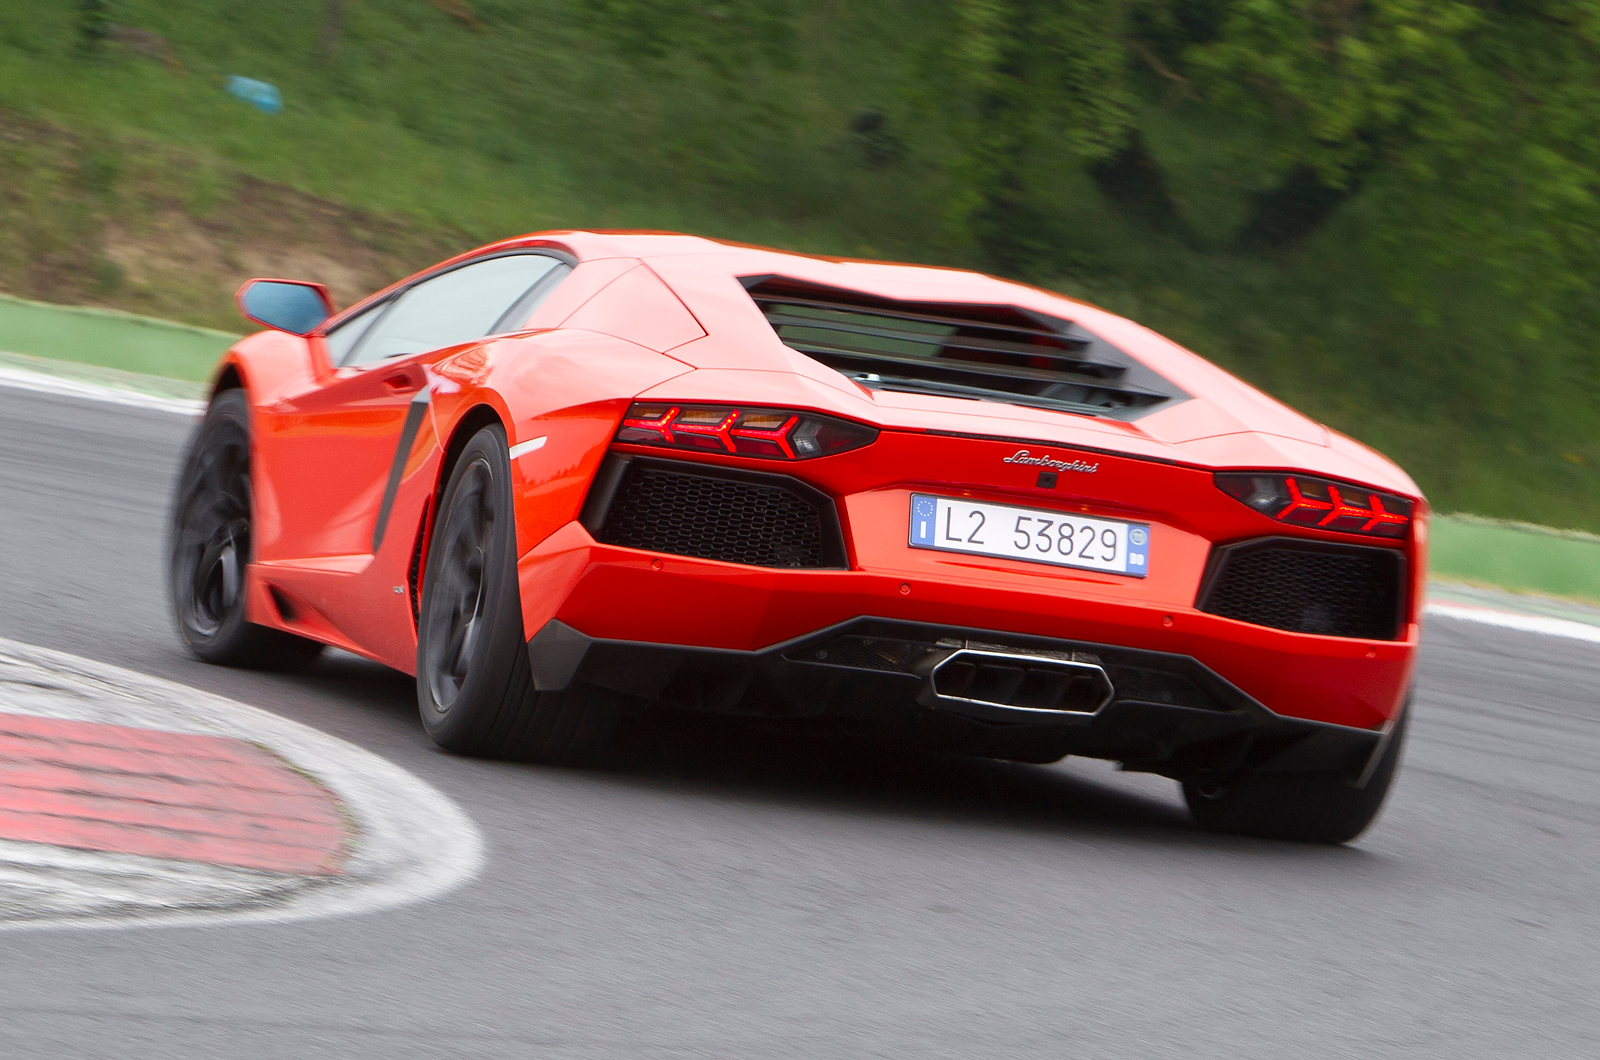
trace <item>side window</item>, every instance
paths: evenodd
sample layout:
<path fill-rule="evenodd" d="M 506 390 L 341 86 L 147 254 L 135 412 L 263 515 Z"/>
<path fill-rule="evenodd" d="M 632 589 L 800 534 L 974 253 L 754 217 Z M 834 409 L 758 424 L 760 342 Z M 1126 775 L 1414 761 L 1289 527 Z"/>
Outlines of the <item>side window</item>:
<path fill-rule="evenodd" d="M 358 364 L 455 345 L 488 335 L 512 305 L 544 277 L 562 265 L 558 259 L 542 254 L 516 254 L 492 258 L 456 268 L 410 287 L 361 337 L 343 363 Z"/>
<path fill-rule="evenodd" d="M 336 328 L 325 336 L 324 340 L 330 363 L 336 366 L 344 364 L 352 349 L 361 339 L 388 306 L 389 302 L 383 302 L 342 323 Z"/>
<path fill-rule="evenodd" d="M 535 312 L 554 291 L 564 278 L 574 270 L 563 262 L 548 272 L 514 304 L 495 325 L 494 333 L 514 332 L 523 329 Z"/>

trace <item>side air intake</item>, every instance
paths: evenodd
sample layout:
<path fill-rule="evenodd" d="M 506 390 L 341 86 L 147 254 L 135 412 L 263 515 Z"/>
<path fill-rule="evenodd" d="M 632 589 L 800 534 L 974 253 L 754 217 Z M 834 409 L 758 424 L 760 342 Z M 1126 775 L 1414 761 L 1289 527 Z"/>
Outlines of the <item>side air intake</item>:
<path fill-rule="evenodd" d="M 1008 305 L 905 302 L 778 277 L 743 277 L 743 283 L 783 343 L 871 389 L 934 393 L 954 397 L 994 401 L 1130 420 L 1189 396 L 1134 358 L 1072 322 Z"/>

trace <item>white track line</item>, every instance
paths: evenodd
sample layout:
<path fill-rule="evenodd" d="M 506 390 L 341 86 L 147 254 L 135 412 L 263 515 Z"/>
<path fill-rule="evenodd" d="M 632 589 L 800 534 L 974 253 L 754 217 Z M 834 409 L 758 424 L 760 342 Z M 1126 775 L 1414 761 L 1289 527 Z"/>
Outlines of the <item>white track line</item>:
<path fill-rule="evenodd" d="M 1448 603 L 1429 603 L 1426 608 L 1426 614 L 1475 622 L 1530 633 L 1600 643 L 1600 627 L 1577 621 L 1502 611 L 1486 608 Z"/>
<path fill-rule="evenodd" d="M 206 403 L 196 400 L 158 396 L 9 367 L 0 367 L 0 386 L 37 392 L 78 398 L 125 406 L 144 408 L 187 416 L 198 416 L 204 412 Z"/>
<path fill-rule="evenodd" d="M 9 711 L 166 730 L 230 736 L 261 744 L 323 783 L 339 797 L 356 825 L 353 847 L 339 875 L 314 887 L 291 888 L 242 908 L 146 910 L 143 916 L 49 916 L 0 924 L 0 931 L 48 927 L 116 928 L 176 924 L 297 921 L 331 915 L 364 913 L 437 897 L 476 878 L 485 863 L 484 844 L 476 824 L 446 795 L 406 770 L 362 748 L 281 716 L 182 685 L 72 655 L 0 639 L 0 668 L 38 690 L 33 697 L 5 704 Z M 118 875 L 138 875 L 141 859 L 95 856 L 105 879 L 98 885 L 85 870 L 82 877 L 88 886 L 104 886 Z M 73 868 L 72 859 L 89 857 L 59 848 L 38 847 L 35 859 L 58 878 Z M 238 881 L 197 878 L 216 871 L 200 865 L 192 883 L 222 888 Z M 26 849 L 39 845 L 5 844 Z"/>

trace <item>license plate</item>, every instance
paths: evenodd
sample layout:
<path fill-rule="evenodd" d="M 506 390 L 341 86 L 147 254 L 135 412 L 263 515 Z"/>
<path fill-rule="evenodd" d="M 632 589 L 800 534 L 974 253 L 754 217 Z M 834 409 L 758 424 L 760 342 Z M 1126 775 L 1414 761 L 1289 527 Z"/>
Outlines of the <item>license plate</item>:
<path fill-rule="evenodd" d="M 909 544 L 914 547 L 997 557 L 1142 577 L 1149 571 L 1149 525 L 920 494 L 912 494 Z"/>

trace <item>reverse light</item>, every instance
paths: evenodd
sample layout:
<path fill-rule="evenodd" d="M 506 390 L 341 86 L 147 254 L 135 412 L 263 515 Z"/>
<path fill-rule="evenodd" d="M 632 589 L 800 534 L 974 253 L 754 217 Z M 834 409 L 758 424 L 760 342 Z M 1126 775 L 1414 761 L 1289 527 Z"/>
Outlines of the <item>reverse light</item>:
<path fill-rule="evenodd" d="M 629 408 L 616 437 L 617 442 L 770 459 L 801 460 L 853 450 L 873 443 L 879 431 L 856 423 L 813 413 L 779 409 L 666 403 L 635 403 Z"/>
<path fill-rule="evenodd" d="M 1215 483 L 1225 493 L 1276 521 L 1292 525 L 1374 537 L 1401 538 L 1406 536 L 1414 508 L 1413 502 L 1401 497 L 1350 484 L 1307 476 L 1272 473 L 1217 473 Z"/>

